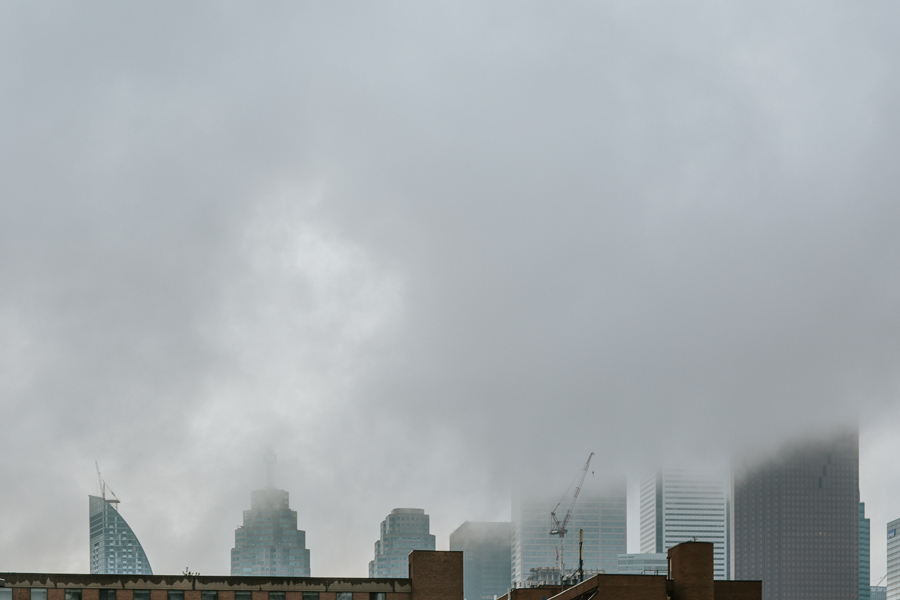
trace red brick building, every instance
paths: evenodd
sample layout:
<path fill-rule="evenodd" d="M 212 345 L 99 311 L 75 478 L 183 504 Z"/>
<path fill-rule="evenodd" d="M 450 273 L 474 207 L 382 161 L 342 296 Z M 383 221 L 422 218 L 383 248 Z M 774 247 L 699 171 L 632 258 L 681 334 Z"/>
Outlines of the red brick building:
<path fill-rule="evenodd" d="M 546 586 L 514 589 L 497 600 L 762 600 L 762 583 L 758 581 L 736 581 L 714 580 L 713 544 L 705 542 L 687 542 L 671 547 L 668 552 L 668 575 L 636 575 L 598 574 L 572 587 L 561 590 L 559 586 Z"/>
<path fill-rule="evenodd" d="M 400 579 L 344 578 L 323 578 L 208 576 L 183 576 L 11 573 L 0 573 L 0 600 L 463 600 L 463 553 L 458 552 L 415 551 L 409 555 L 409 577 Z"/>

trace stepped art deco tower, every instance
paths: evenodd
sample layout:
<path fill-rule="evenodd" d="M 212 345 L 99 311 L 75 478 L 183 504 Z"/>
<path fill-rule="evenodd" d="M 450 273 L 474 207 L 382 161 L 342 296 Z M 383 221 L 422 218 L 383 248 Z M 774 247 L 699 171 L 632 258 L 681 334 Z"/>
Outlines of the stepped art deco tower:
<path fill-rule="evenodd" d="M 231 576 L 310 577 L 310 551 L 306 548 L 305 531 L 297 529 L 297 513 L 289 508 L 289 495 L 287 491 L 276 489 L 274 482 L 274 468 L 277 457 L 272 451 L 264 456 L 267 468 L 267 488 L 251 491 L 251 509 L 243 511 L 243 525 L 235 530 L 235 546 L 231 552 Z"/>
<path fill-rule="evenodd" d="M 89 496 L 90 552 L 90 574 L 142 575 L 152 575 L 150 564 L 140 542 L 129 525 L 118 511 L 117 506 L 120 502 L 106 485 L 99 473 L 98 467 L 98 476 L 100 480 L 101 496 Z M 112 498 L 106 498 L 108 490 Z"/>

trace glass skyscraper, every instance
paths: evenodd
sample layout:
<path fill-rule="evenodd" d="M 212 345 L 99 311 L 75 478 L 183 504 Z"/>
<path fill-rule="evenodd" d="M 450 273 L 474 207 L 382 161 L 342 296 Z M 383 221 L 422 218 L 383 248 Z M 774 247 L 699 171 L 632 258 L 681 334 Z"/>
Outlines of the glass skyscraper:
<path fill-rule="evenodd" d="M 585 573 L 616 573 L 618 566 L 618 555 L 627 552 L 626 486 L 623 479 L 606 484 L 600 492 L 582 488 L 566 528 L 568 532 L 563 539 L 563 556 L 566 574 L 571 576 L 578 567 L 579 529 L 584 531 L 583 555 Z M 558 583 L 559 577 L 557 554 L 560 538 L 550 534 L 551 512 L 557 504 L 556 500 L 515 495 L 512 504 L 512 582 L 515 587 L 524 587 L 537 583 Z"/>
<path fill-rule="evenodd" d="M 369 564 L 369 578 L 408 578 L 408 554 L 414 550 L 435 550 L 435 536 L 430 534 L 430 519 L 423 509 L 415 508 L 395 508 L 382 522 L 380 528 L 380 539 L 375 542 L 375 557 Z"/>
<path fill-rule="evenodd" d="M 735 474 L 733 500 L 733 574 L 736 579 L 763 580 L 763 600 L 857 600 L 859 596 L 859 520 L 858 435 L 856 431 L 824 441 L 818 440 L 789 448 L 763 463 L 748 465 Z"/>
<path fill-rule="evenodd" d="M 859 600 L 870 600 L 871 591 L 870 570 L 870 519 L 865 517 L 865 503 L 859 502 Z"/>
<path fill-rule="evenodd" d="M 729 557 L 728 494 L 730 486 L 730 472 L 725 466 L 704 469 L 682 465 L 667 465 L 655 476 L 645 478 L 641 483 L 640 501 L 641 553 L 665 553 L 673 546 L 687 541 L 711 542 L 714 546 L 714 579 L 728 579 L 730 563 Z"/>
<path fill-rule="evenodd" d="M 108 500 L 103 497 L 89 496 L 90 552 L 90 574 L 152 575 L 150 564 L 138 539 L 126 521 L 114 506 L 119 500 Z"/>
<path fill-rule="evenodd" d="M 306 548 L 305 531 L 297 529 L 297 512 L 289 508 L 289 495 L 287 491 L 276 489 L 274 485 L 274 473 L 275 455 L 271 452 L 264 457 L 267 465 L 267 488 L 251 491 L 251 509 L 243 511 L 243 523 L 235 532 L 235 546 L 231 552 L 231 576 L 310 577 L 310 551 Z"/>
<path fill-rule="evenodd" d="M 887 523 L 887 554 L 886 559 L 887 565 L 886 586 L 887 600 L 900 600 L 900 534 L 900 518 Z"/>
<path fill-rule="evenodd" d="M 462 551 L 464 564 L 464 600 L 492 600 L 496 596 L 501 596 L 508 591 L 511 581 L 511 522 L 466 522 L 449 535 L 449 549 L 453 551 Z"/>

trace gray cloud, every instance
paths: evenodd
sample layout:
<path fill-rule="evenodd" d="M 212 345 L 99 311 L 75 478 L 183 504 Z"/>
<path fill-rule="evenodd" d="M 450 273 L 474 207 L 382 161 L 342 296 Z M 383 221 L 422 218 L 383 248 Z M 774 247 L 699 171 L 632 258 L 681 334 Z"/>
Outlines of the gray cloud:
<path fill-rule="evenodd" d="M 630 471 L 674 449 L 690 454 L 752 449 L 859 418 L 863 425 L 863 482 L 878 515 L 890 515 L 888 495 L 865 479 L 891 434 L 875 422 L 896 406 L 898 342 L 897 141 L 897 7 L 885 2 L 850 8 L 836 3 L 628 4 L 428 6 L 164 4 L 6 6 L 2 8 L 0 188 L 0 382 L 7 452 L 0 454 L 4 523 L 0 530 L 0 561 L 10 570 L 87 570 L 86 494 L 94 492 L 93 461 L 98 459 L 157 572 L 222 573 L 250 489 L 262 483 L 261 451 L 271 443 L 279 454 L 279 478 L 308 533 L 314 573 L 363 575 L 380 520 L 395 506 L 423 506 L 441 543 L 462 520 L 506 517 L 510 485 L 556 477 L 567 483 L 591 449 L 604 469 Z"/>

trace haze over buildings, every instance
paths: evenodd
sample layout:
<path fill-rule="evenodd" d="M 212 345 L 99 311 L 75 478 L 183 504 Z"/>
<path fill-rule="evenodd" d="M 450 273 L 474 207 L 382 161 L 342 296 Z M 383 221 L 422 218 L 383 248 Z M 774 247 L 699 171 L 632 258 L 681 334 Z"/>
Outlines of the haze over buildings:
<path fill-rule="evenodd" d="M 289 508 L 289 492 L 275 488 L 274 477 L 276 455 L 270 451 L 265 455 L 266 471 L 266 488 L 251 491 L 251 509 L 243 511 L 243 524 L 234 531 L 234 547 L 231 551 L 231 575 L 281 577 L 309 577 L 311 572 L 310 561 L 310 550 L 306 548 L 306 532 L 298 529 L 297 512 Z"/>
<path fill-rule="evenodd" d="M 449 538 L 449 550 L 463 552 L 464 576 L 464 592 L 465 600 L 490 600 L 505 593 L 509 589 L 511 582 L 511 522 L 477 522 L 467 521 L 452 532 Z"/>
<path fill-rule="evenodd" d="M 318 573 L 365 577 L 379 523 L 393 506 L 426 506 L 440 547 L 464 520 L 510 521 L 509 489 L 576 468 L 591 449 L 609 472 L 644 473 L 672 454 L 700 457 L 765 450 L 860 420 L 862 492 L 874 536 L 871 559 L 873 584 L 884 574 L 884 525 L 897 516 L 900 403 L 900 288 L 896 285 L 900 247 L 899 2 L 818 0 L 682 3 L 628 1 L 396 3 L 274 2 L 48 2 L 0 2 L 0 408 L 3 416 L 0 505 L 0 567 L 13 571 L 84 572 L 90 569 L 83 499 L 93 492 L 93 462 L 100 458 L 128 497 L 124 514 L 158 573 L 224 573 L 249 490 L 259 489 L 257 457 L 271 442 L 279 444 L 279 488 L 289 491 Z"/>
<path fill-rule="evenodd" d="M 435 550 L 435 536 L 430 533 L 429 517 L 422 508 L 395 508 L 380 524 L 380 536 L 374 545 L 374 559 L 369 562 L 369 578 L 392 578 L 408 576 L 408 554 L 414 550 Z"/>
<path fill-rule="evenodd" d="M 627 515 L 626 488 L 624 480 L 609 479 L 601 483 L 588 481 L 575 502 L 563 541 L 561 559 L 565 561 L 565 574 L 572 574 L 578 567 L 579 532 L 583 530 L 584 571 L 588 573 L 604 572 L 615 573 L 619 554 L 627 550 Z M 526 491 L 514 494 L 512 500 L 512 582 L 515 587 L 525 587 L 531 582 L 557 583 L 559 576 L 557 554 L 561 538 L 550 534 L 550 514 L 559 500 L 540 499 L 539 494 L 550 495 L 545 491 L 531 491 L 534 496 L 528 496 Z M 561 521 L 572 499 L 565 497 L 558 517 Z M 532 569 L 543 569 L 536 579 Z"/>
<path fill-rule="evenodd" d="M 799 600 L 803 598 L 815 598 L 819 600 L 855 600 L 859 597 L 860 531 L 860 512 L 858 466 L 858 434 L 854 431 L 827 439 L 796 443 L 773 456 L 766 462 L 736 471 L 734 489 L 733 570 L 735 578 L 763 580 L 763 600 Z"/>

